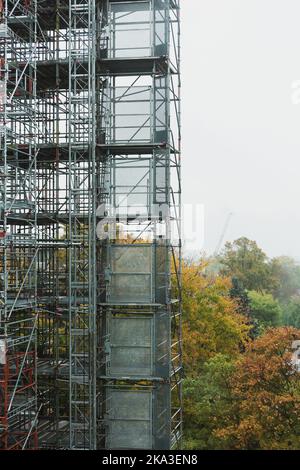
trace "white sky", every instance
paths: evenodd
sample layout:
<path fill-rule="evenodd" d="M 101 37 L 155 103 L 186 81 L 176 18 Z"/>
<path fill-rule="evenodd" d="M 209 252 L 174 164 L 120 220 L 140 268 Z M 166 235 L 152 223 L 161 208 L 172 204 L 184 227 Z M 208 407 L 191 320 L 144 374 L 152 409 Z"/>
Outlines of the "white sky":
<path fill-rule="evenodd" d="M 300 104 L 296 105 L 292 103 L 292 84 L 300 78 L 300 0 L 182 0 L 183 139 L 183 177 L 184 203 L 203 203 L 205 208 L 205 235 L 204 250 L 209 253 L 215 249 L 228 213 L 234 212 L 225 239 L 231 241 L 243 235 L 256 240 L 269 256 L 285 254 L 300 258 Z M 197 251 L 198 247 L 195 243 L 192 248 Z"/>

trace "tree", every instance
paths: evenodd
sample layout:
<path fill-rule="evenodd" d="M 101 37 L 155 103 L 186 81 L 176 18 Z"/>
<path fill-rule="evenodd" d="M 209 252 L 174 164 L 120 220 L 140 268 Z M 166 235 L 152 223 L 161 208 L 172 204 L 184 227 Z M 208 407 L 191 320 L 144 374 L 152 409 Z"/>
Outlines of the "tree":
<path fill-rule="evenodd" d="M 187 379 L 184 383 L 184 401 L 186 426 L 185 433 L 186 438 L 185 447 L 191 449 L 230 449 L 235 450 L 300 449 L 300 374 L 291 362 L 293 341 L 300 339 L 300 331 L 294 328 L 282 327 L 280 328 L 271 328 L 262 336 L 247 344 L 245 352 L 235 358 L 219 354 L 208 360 L 203 368 L 201 377 Z"/>
<path fill-rule="evenodd" d="M 296 296 L 291 299 L 289 303 L 283 307 L 283 323 L 288 326 L 292 326 L 300 329 L 300 296 Z"/>
<path fill-rule="evenodd" d="M 239 312 L 246 316 L 249 316 L 250 312 L 250 300 L 247 292 L 242 286 L 238 278 L 233 277 L 232 280 L 232 286 L 230 290 L 230 297 L 234 299 L 235 299 L 238 304 L 238 308 Z"/>
<path fill-rule="evenodd" d="M 184 422 L 184 447 L 187 449 L 199 449 L 203 450 L 218 449 L 222 445 L 222 441 L 214 434 L 220 423 L 225 421 L 227 414 L 231 412 L 232 401 L 231 398 L 230 379 L 234 371 L 234 365 L 230 357 L 222 354 L 218 354 L 207 361 L 204 366 L 201 377 L 184 379 L 183 390 Z"/>
<path fill-rule="evenodd" d="M 262 291 L 266 290 L 269 291 L 272 289 L 274 282 L 267 256 L 258 246 L 255 241 L 252 241 L 243 236 L 232 243 L 226 242 L 224 250 L 220 257 L 220 261 L 222 266 L 221 273 L 227 276 L 236 278 L 244 289 Z"/>
<path fill-rule="evenodd" d="M 184 351 L 184 363 L 186 372 L 191 376 L 197 377 L 205 362 L 218 353 L 226 354 L 232 356 L 237 355 L 248 339 L 249 326 L 247 318 L 238 312 L 238 305 L 234 299 L 230 298 L 230 292 L 231 284 L 229 279 L 220 277 L 206 276 L 205 271 L 206 265 L 203 261 L 198 263 L 183 263 L 182 289 L 183 311 L 183 332 L 185 344 Z"/>
<path fill-rule="evenodd" d="M 291 297 L 300 294 L 300 266 L 296 264 L 294 259 L 284 256 L 273 258 L 270 265 L 273 279 L 274 279 L 274 286 L 273 291 L 274 297 L 278 299 L 282 303 L 287 303 Z"/>
<path fill-rule="evenodd" d="M 292 347 L 293 341 L 300 339 L 300 332 L 296 329 L 284 327 L 270 329 L 263 335 L 248 345 L 245 354 L 240 356 L 236 363 L 234 372 L 230 380 L 230 397 L 232 401 L 232 407 L 226 418 L 222 422 L 222 426 L 214 431 L 214 435 L 222 441 L 223 448 L 232 449 L 272 449 L 276 450 L 283 449 L 300 450 L 300 375 L 291 363 Z"/>
<path fill-rule="evenodd" d="M 264 329 L 271 326 L 279 326 L 282 321 L 282 310 L 278 301 L 274 299 L 271 294 L 261 293 L 254 291 L 250 291 L 248 294 L 250 300 L 250 304 L 251 316 L 257 323 L 260 330 Z"/>

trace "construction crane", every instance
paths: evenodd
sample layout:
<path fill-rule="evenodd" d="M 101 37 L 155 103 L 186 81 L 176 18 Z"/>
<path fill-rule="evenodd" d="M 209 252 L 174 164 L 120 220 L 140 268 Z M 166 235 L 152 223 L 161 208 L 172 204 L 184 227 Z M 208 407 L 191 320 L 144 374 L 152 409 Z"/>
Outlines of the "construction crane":
<path fill-rule="evenodd" d="M 223 242 L 227 231 L 229 226 L 230 221 L 233 215 L 233 212 L 230 212 L 227 217 L 219 240 L 215 250 L 214 252 L 214 256 L 217 256 L 219 253 Z"/>

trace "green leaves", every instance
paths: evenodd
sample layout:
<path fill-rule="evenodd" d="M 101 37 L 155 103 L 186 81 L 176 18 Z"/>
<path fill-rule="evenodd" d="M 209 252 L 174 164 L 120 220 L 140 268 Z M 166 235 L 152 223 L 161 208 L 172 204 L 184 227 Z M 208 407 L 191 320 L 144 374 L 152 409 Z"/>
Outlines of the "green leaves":
<path fill-rule="evenodd" d="M 259 449 L 263 450 L 272 449 L 300 449 L 300 375 L 293 367 L 291 363 L 292 344 L 295 338 L 299 338 L 299 331 L 292 328 L 274 328 L 268 330 L 265 334 L 247 345 L 245 352 L 234 358 L 227 355 L 217 354 L 205 363 L 200 377 L 195 379 L 189 378 L 184 381 L 184 389 L 185 418 L 188 425 L 186 432 L 186 448 L 203 449 Z"/>
<path fill-rule="evenodd" d="M 291 363 L 293 341 L 300 338 L 300 331 L 294 328 L 278 327 L 282 321 L 282 308 L 278 300 L 269 292 L 262 290 L 247 292 L 239 281 L 231 283 L 229 278 L 224 275 L 209 275 L 206 262 L 201 261 L 197 263 L 183 263 L 183 309 L 184 361 L 186 376 L 183 389 L 184 397 L 185 449 L 300 449 L 300 375 Z M 293 297 L 284 315 L 292 324 L 300 313 L 300 298 Z M 250 249 L 255 251 L 254 257 L 264 265 L 267 261 L 251 242 Z M 256 336 L 253 340 L 253 324 L 256 324 Z M 245 240 L 240 245 L 249 245 Z M 253 263 L 253 276 L 256 269 Z M 263 269 L 258 268 L 258 272 L 262 273 Z"/>
<path fill-rule="evenodd" d="M 228 242 L 225 245 L 225 249 L 220 257 L 221 269 L 221 273 L 228 276 L 236 278 L 244 289 L 261 291 L 271 289 L 274 283 L 271 268 L 269 264 L 267 256 L 258 246 L 256 242 L 250 240 L 245 237 L 242 237 L 232 243 Z"/>
<path fill-rule="evenodd" d="M 267 327 L 274 326 L 279 326 L 282 321 L 282 310 L 278 301 L 273 298 L 272 294 L 261 293 L 254 291 L 247 293 L 250 300 L 250 314 L 253 319 L 257 320 L 258 324 L 261 328 L 260 332 Z"/>

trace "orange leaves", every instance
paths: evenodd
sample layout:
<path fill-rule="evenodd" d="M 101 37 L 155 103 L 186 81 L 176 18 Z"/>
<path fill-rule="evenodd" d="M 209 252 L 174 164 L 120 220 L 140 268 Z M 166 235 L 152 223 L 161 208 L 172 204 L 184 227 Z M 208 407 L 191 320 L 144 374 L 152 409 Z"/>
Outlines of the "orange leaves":
<path fill-rule="evenodd" d="M 184 361 L 187 378 L 184 385 L 185 415 L 187 442 L 188 448 L 209 449 L 300 449 L 300 374 L 292 364 L 292 343 L 300 338 L 300 330 L 291 327 L 271 328 L 264 330 L 264 334 L 254 340 L 249 339 L 249 330 L 248 319 L 239 313 L 238 304 L 229 296 L 231 284 L 228 278 L 208 275 L 206 262 L 183 264 L 183 317 Z"/>
<path fill-rule="evenodd" d="M 299 330 L 291 328 L 269 329 L 266 334 L 247 346 L 245 353 L 236 362 L 235 374 L 231 377 L 232 413 L 239 418 L 234 426 L 221 428 L 215 431 L 218 437 L 232 443 L 234 448 L 257 449 L 286 449 L 291 448 L 300 449 L 299 427 L 300 423 L 300 374 L 294 370 L 291 363 L 292 343 L 300 334 Z"/>

